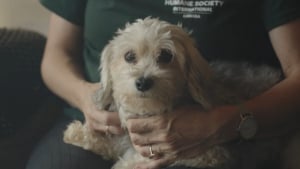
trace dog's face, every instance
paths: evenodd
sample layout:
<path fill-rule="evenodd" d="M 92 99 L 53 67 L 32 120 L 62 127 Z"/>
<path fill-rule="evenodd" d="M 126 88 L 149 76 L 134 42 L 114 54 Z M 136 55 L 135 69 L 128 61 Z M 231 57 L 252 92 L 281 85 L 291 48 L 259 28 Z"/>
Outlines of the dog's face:
<path fill-rule="evenodd" d="M 206 63 L 202 60 L 192 59 L 197 57 L 201 59 L 198 52 L 195 48 L 192 40 L 186 32 L 181 27 L 156 19 L 147 18 L 143 20 L 138 20 L 135 23 L 126 25 L 126 29 L 119 30 L 117 36 L 107 45 L 102 54 L 102 69 L 101 73 L 103 86 L 113 94 L 115 99 L 117 98 L 122 99 L 127 98 L 131 100 L 138 99 L 150 100 L 170 104 L 180 97 L 187 94 L 192 83 L 191 77 L 195 79 L 195 72 L 203 75 L 202 80 L 209 72 Z M 197 65 L 200 64 L 198 69 L 202 72 L 193 70 L 194 61 Z M 204 68 L 200 66 L 203 66 L 201 62 L 204 64 Z"/>

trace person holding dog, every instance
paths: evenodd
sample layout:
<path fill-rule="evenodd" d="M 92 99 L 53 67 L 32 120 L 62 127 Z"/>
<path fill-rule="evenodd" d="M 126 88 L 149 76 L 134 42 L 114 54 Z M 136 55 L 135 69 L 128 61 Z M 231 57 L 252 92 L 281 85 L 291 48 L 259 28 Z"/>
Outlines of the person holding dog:
<path fill-rule="evenodd" d="M 296 129 L 299 118 L 300 108 L 299 104 L 300 82 L 300 50 L 299 46 L 300 38 L 300 3 L 295 0 L 268 0 L 248 2 L 243 2 L 220 0 L 215 3 L 206 3 L 202 1 L 176 1 L 172 0 L 158 1 L 136 1 L 112 0 L 108 1 L 100 0 L 41 0 L 42 4 L 52 11 L 48 39 L 41 68 L 43 78 L 49 89 L 68 103 L 61 118 L 38 144 L 30 159 L 26 169 L 46 168 L 67 168 L 110 168 L 112 163 L 80 148 L 63 143 L 62 138 L 63 132 L 72 119 L 85 120 L 90 128 L 99 132 L 117 135 L 124 133 L 117 112 L 98 111 L 91 98 L 91 97 L 101 84 L 98 71 L 99 55 L 103 48 L 113 36 L 115 31 L 127 23 L 138 18 L 144 18 L 148 16 L 157 17 L 172 23 L 180 23 L 193 31 L 192 35 L 195 39 L 203 56 L 209 61 L 216 60 L 237 62 L 244 61 L 258 65 L 266 64 L 282 70 L 284 76 L 283 80 L 267 91 L 239 105 L 231 105 L 218 107 L 209 112 L 201 112 L 200 105 L 186 105 L 175 109 L 172 117 L 155 116 L 147 118 L 129 119 L 127 128 L 135 148 L 142 155 L 148 157 L 155 155 L 150 163 L 137 165 L 136 168 L 151 169 L 161 168 L 169 165 L 178 157 L 187 157 L 202 153 L 212 146 L 238 140 L 244 142 L 271 137 L 283 136 Z M 247 164 L 254 162 L 246 156 Z M 247 123 L 246 129 L 241 128 Z"/>

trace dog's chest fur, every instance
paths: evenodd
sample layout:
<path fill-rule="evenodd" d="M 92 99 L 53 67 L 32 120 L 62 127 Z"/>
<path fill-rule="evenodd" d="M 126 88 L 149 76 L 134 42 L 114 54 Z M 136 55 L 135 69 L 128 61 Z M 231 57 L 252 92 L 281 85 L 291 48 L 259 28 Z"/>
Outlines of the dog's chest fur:
<path fill-rule="evenodd" d="M 172 100 L 163 100 L 155 98 L 148 97 L 144 97 L 140 95 L 133 96 L 123 95 L 119 95 L 114 97 L 114 99 L 116 106 L 116 111 L 118 111 L 123 126 L 125 127 L 126 119 L 130 118 L 139 117 L 147 117 L 160 114 L 166 113 L 171 111 L 174 104 Z"/>

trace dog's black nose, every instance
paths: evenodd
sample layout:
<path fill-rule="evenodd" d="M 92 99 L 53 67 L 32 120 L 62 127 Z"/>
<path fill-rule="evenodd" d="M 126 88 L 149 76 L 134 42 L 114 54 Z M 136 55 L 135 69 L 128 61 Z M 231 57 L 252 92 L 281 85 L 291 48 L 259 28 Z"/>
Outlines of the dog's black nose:
<path fill-rule="evenodd" d="M 149 90 L 153 85 L 153 80 L 150 78 L 140 77 L 142 78 L 137 79 L 135 83 L 136 87 L 138 90 L 143 92 Z"/>

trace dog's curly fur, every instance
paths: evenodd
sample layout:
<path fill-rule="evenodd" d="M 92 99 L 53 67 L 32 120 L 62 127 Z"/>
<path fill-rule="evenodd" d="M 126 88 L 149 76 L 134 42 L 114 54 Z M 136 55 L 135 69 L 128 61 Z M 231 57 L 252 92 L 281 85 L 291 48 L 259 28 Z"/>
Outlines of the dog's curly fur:
<path fill-rule="evenodd" d="M 125 127 L 126 119 L 130 117 L 143 116 L 149 116 L 164 113 L 171 113 L 174 106 L 188 102 L 193 102 L 202 105 L 204 111 L 222 104 L 237 104 L 258 94 L 271 87 L 281 80 L 281 72 L 267 66 L 253 66 L 247 63 L 221 62 L 208 63 L 201 55 L 197 49 L 193 40 L 185 30 L 181 26 L 168 23 L 155 18 L 149 18 L 139 19 L 135 22 L 131 24 L 127 24 L 124 29 L 118 30 L 117 34 L 104 49 L 101 55 L 101 88 L 95 95 L 95 101 L 99 109 L 102 110 L 109 108 L 114 111 L 118 111 L 121 121 L 123 127 Z M 93 132 L 83 123 L 76 121 L 69 125 L 64 134 L 64 141 L 94 152 L 107 159 L 113 159 L 117 161 L 113 168 L 118 169 L 132 169 L 137 162 L 146 162 L 150 159 L 141 156 L 133 149 L 128 135 L 118 136 L 109 136 Z M 235 158 L 231 150 L 226 146 L 215 146 L 202 155 L 191 159 L 180 159 L 171 165 L 184 165 L 194 167 L 217 167 L 226 168 Z M 149 82 L 144 86 L 139 86 L 137 81 L 141 79 Z"/>

